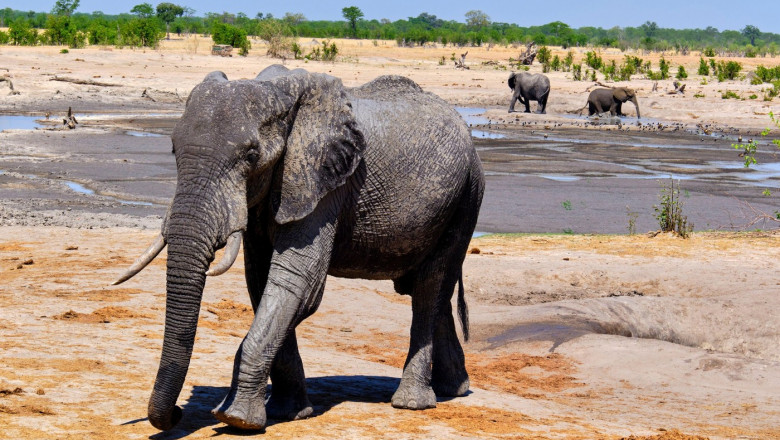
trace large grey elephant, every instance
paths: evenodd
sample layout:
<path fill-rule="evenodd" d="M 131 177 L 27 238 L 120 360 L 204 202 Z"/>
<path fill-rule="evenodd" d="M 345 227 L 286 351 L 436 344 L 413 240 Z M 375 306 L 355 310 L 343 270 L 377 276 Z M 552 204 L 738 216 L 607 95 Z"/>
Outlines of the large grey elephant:
<path fill-rule="evenodd" d="M 635 106 L 637 114 L 637 119 L 641 118 L 636 94 L 633 89 L 622 87 L 616 87 L 614 88 L 603 88 L 595 89 L 590 92 L 587 103 L 589 110 L 589 116 L 602 113 L 608 110 L 612 116 L 625 116 L 622 112 L 622 104 L 630 100 Z"/>
<path fill-rule="evenodd" d="M 485 179 L 466 124 L 452 107 L 404 77 L 384 76 L 349 90 L 335 77 L 275 66 L 252 80 L 229 81 L 222 72 L 211 73 L 191 93 L 184 112 L 173 133 L 178 179 L 175 195 L 157 240 L 116 283 L 136 274 L 168 245 L 165 333 L 160 364 L 148 408 L 149 421 L 158 429 L 171 429 L 183 415 L 176 402 L 188 370 L 206 276 L 225 272 L 233 262 L 243 241 L 246 279 L 255 318 L 236 355 L 230 392 L 213 412 L 219 420 L 242 429 L 262 429 L 268 417 L 294 419 L 312 414 L 294 327 L 317 310 L 328 274 L 343 277 L 393 280 L 396 292 L 411 295 L 413 312 L 408 357 L 392 405 L 399 408 L 422 409 L 436 406 L 436 396 L 463 396 L 469 385 L 462 348 L 457 336 L 450 301 L 458 284 L 457 304 L 464 336 L 468 340 L 468 321 L 462 281 L 462 263 L 479 214 Z M 216 250 L 224 247 L 226 256 L 210 268 Z M 270 400 L 264 403 L 269 375 L 272 385 Z"/>
<path fill-rule="evenodd" d="M 546 113 L 546 106 L 550 91 L 550 81 L 545 75 L 539 74 L 530 74 L 526 72 L 511 73 L 508 81 L 508 85 L 513 92 L 508 112 L 510 113 L 515 111 L 514 107 L 517 100 L 525 107 L 525 112 L 530 114 L 530 100 L 534 100 L 538 102 L 538 113 L 542 114 Z"/>

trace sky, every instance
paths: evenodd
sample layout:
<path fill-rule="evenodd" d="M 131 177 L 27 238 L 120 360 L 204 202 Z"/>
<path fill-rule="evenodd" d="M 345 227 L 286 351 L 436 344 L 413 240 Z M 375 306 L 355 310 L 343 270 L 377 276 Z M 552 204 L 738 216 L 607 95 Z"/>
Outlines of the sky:
<path fill-rule="evenodd" d="M 499 1 L 449 0 L 393 0 L 375 1 L 353 0 L 305 0 L 269 1 L 247 0 L 216 2 L 212 0 L 164 0 L 195 9 L 195 15 L 202 16 L 209 12 L 242 12 L 253 18 L 258 12 L 269 13 L 280 19 L 286 12 L 301 13 L 309 20 L 344 20 L 341 11 L 344 6 L 357 6 L 363 11 L 365 20 L 388 18 L 392 21 L 417 16 L 424 11 L 441 19 L 465 22 L 465 13 L 474 9 L 482 10 L 495 22 L 513 23 L 522 26 L 540 25 L 560 20 L 574 28 L 589 26 L 605 28 L 620 27 L 637 27 L 647 21 L 655 21 L 659 27 L 681 29 L 714 27 L 720 30 L 740 30 L 750 23 L 765 32 L 780 33 L 780 0 L 750 0 L 746 3 L 730 0 L 687 1 L 673 0 L 588 0 L 537 1 L 527 0 Z M 78 12 L 101 11 L 108 14 L 127 12 L 136 4 L 147 2 L 155 6 L 163 0 L 81 0 Z M 0 8 L 9 7 L 20 10 L 50 11 L 56 0 L 0 0 Z"/>

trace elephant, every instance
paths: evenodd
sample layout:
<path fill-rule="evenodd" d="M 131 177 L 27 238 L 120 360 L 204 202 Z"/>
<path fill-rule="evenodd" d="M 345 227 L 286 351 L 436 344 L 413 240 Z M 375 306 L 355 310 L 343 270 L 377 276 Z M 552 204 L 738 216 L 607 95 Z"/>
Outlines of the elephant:
<path fill-rule="evenodd" d="M 395 291 L 413 298 L 409 349 L 400 384 L 391 399 L 392 407 L 411 409 L 435 408 L 437 396 L 462 396 L 469 388 L 464 353 L 456 332 L 451 301 L 457 286 L 457 310 L 464 340 L 468 341 L 468 311 L 464 296 L 462 264 L 477 221 L 485 185 L 483 171 L 466 124 L 453 107 L 403 76 L 381 76 L 357 88 L 345 88 L 337 77 L 275 66 L 252 79 L 229 81 L 223 72 L 212 72 L 192 90 L 172 134 L 177 170 L 176 190 L 157 239 L 114 284 L 119 284 L 140 272 L 167 245 L 166 314 L 161 360 L 148 406 L 150 424 L 164 431 L 173 427 L 183 416 L 176 402 L 188 370 L 206 277 L 222 274 L 231 267 L 243 243 L 246 285 L 256 317 L 236 353 L 230 390 L 213 412 L 218 420 L 241 429 L 262 430 L 268 419 L 299 419 L 312 414 L 294 327 L 316 311 L 323 295 L 326 276 L 393 280 Z M 213 265 L 215 251 L 224 247 L 224 256 Z M 266 403 L 269 376 L 272 390 Z"/>
<path fill-rule="evenodd" d="M 538 113 L 542 114 L 546 113 L 546 106 L 550 91 L 550 81 L 545 75 L 539 74 L 531 74 L 523 72 L 509 74 L 508 85 L 513 92 L 508 112 L 511 113 L 515 111 L 514 107 L 517 100 L 525 107 L 525 113 L 530 113 L 530 100 L 536 100 L 538 103 Z"/>
<path fill-rule="evenodd" d="M 622 104 L 629 100 L 635 105 L 637 114 L 637 119 L 640 119 L 640 111 L 635 91 L 633 89 L 622 87 L 617 87 L 613 88 L 603 88 L 595 89 L 590 92 L 587 103 L 589 110 L 589 116 L 602 113 L 608 110 L 612 116 L 625 116 L 622 112 Z"/>

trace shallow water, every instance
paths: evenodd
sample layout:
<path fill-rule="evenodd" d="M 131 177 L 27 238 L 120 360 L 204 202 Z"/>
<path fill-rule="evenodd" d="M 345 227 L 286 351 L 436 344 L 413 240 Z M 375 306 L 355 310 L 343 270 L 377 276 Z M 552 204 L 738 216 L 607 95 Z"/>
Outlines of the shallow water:
<path fill-rule="evenodd" d="M 10 115 L 0 115 L 0 132 L 10 129 L 14 129 L 31 130 L 41 126 L 37 121 L 42 117 L 38 116 Z"/>
<path fill-rule="evenodd" d="M 487 110 L 484 108 L 456 107 L 456 109 L 463 118 L 470 128 L 474 125 L 481 125 L 490 124 L 491 121 L 482 115 Z M 507 136 L 503 134 L 485 130 L 479 130 L 471 129 L 471 134 L 473 138 L 490 139 L 501 139 Z"/>

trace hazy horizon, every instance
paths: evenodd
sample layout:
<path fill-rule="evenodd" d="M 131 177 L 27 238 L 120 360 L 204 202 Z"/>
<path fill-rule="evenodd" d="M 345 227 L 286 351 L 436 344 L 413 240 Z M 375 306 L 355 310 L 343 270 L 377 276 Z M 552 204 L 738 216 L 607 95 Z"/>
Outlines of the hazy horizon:
<path fill-rule="evenodd" d="M 513 23 L 523 27 L 541 25 L 555 21 L 561 21 L 574 28 L 589 26 L 607 29 L 617 26 L 622 28 L 640 26 L 647 21 L 652 21 L 662 28 L 687 29 L 714 27 L 720 30 L 740 30 L 749 24 L 757 27 L 763 32 L 780 33 L 780 1 L 752 1 L 749 7 L 735 7 L 733 1 L 719 0 L 708 1 L 706 9 L 701 7 L 701 3 L 660 0 L 653 2 L 629 2 L 614 0 L 592 0 L 585 5 L 582 1 L 568 0 L 548 2 L 530 2 L 521 8 L 517 6 L 518 2 L 487 2 L 480 4 L 472 1 L 460 0 L 441 1 L 435 0 L 380 2 L 345 0 L 295 0 L 270 4 L 241 0 L 215 6 L 214 2 L 203 0 L 188 0 L 174 3 L 194 9 L 197 16 L 203 16 L 209 12 L 243 13 L 252 18 L 259 12 L 281 18 L 286 13 L 301 13 L 309 20 L 344 20 L 341 11 L 344 6 L 358 6 L 367 20 L 387 18 L 392 21 L 417 16 L 424 12 L 434 15 L 441 19 L 465 22 L 465 12 L 475 9 L 485 12 L 493 22 Z M 130 11 L 133 6 L 144 2 L 139 0 L 120 0 L 109 3 L 98 0 L 82 0 L 76 11 L 88 13 L 99 11 L 108 14 L 117 14 Z M 40 12 L 50 12 L 55 0 L 29 0 L 22 5 L 15 1 L 8 5 L 11 9 Z M 161 2 L 146 1 L 154 6 Z"/>

